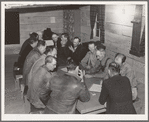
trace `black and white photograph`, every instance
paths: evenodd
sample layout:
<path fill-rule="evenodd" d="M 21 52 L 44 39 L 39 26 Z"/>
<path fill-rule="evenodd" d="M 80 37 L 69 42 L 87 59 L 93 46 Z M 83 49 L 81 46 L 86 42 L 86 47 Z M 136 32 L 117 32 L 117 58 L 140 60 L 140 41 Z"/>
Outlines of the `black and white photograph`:
<path fill-rule="evenodd" d="M 94 120 L 98 121 L 105 120 L 148 120 L 148 1 L 142 1 L 75 1 L 15 1 L 11 2 L 3 1 L 1 4 L 1 114 L 2 120 L 13 121 L 27 121 L 40 120 L 44 121 L 61 120 Z"/>

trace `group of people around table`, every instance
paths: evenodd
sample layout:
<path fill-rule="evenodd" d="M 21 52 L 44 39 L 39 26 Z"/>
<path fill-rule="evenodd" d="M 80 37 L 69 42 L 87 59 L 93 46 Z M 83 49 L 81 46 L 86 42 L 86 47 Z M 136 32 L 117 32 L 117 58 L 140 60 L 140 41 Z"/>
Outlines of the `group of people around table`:
<path fill-rule="evenodd" d="M 88 102 L 90 99 L 90 93 L 86 85 L 85 78 L 98 77 L 103 80 L 101 93 L 99 99 L 99 103 L 104 105 L 106 102 L 106 114 L 135 114 L 136 112 L 133 105 L 133 97 L 132 92 L 135 87 L 135 77 L 133 71 L 130 67 L 125 61 L 127 56 L 119 53 L 118 52 L 113 60 L 106 56 L 106 48 L 100 41 L 88 43 L 88 48 L 86 49 L 84 45 L 83 46 L 79 37 L 75 37 L 72 42 L 69 39 L 69 35 L 66 33 L 62 33 L 60 37 L 56 33 L 52 33 L 50 40 L 45 39 L 39 40 L 38 34 L 33 32 L 30 36 L 30 38 L 26 40 L 22 46 L 21 50 L 19 54 L 18 63 L 18 67 L 20 68 L 23 75 L 23 79 L 21 81 L 21 90 L 22 94 L 27 100 L 30 104 L 30 114 L 76 114 L 76 109 L 77 101 Z M 60 67 L 67 67 L 67 72 L 61 75 L 57 73 Z"/>

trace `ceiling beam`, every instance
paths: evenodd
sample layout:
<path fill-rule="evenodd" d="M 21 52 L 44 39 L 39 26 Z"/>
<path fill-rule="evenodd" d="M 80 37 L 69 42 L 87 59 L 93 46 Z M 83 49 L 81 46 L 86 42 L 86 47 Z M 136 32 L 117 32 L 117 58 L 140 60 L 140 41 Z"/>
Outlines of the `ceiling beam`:
<path fill-rule="evenodd" d="M 24 7 L 16 8 L 5 9 L 6 12 L 15 12 L 24 13 L 39 12 L 48 11 L 59 10 L 74 9 L 79 9 L 79 7 L 83 6 L 87 6 L 85 5 L 48 5 L 50 6 L 46 5 L 47 6 L 41 5 L 43 6 L 38 7 L 40 6 L 35 7 L 35 6 L 30 7 L 32 6 L 27 7 L 29 6 Z"/>

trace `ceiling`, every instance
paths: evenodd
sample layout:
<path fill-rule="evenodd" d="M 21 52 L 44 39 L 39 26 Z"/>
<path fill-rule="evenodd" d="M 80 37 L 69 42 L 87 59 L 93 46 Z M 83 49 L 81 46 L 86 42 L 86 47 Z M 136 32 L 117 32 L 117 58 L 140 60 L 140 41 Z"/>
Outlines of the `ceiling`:
<path fill-rule="evenodd" d="M 6 12 L 9 11 L 23 13 L 33 12 L 37 12 L 41 11 L 40 12 L 44 11 L 57 10 L 72 9 L 77 9 L 82 6 L 86 6 L 84 5 L 80 5 L 82 4 L 78 5 L 62 4 L 63 5 L 57 4 L 5 4 L 5 8 L 6 8 L 5 10 Z"/>

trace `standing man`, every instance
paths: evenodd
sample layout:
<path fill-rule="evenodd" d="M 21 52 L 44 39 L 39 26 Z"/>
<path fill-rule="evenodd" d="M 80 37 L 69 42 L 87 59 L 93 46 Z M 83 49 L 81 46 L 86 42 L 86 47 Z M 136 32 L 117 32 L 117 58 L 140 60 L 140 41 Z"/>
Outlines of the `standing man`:
<path fill-rule="evenodd" d="M 71 57 L 76 64 L 79 65 L 82 59 L 85 57 L 86 53 L 85 49 L 81 43 L 81 40 L 77 37 L 75 37 L 73 41 L 73 45 L 71 46 L 69 46 L 69 48 L 71 51 Z"/>
<path fill-rule="evenodd" d="M 45 60 L 45 64 L 43 66 L 39 67 L 37 71 L 32 74 L 32 77 L 29 83 L 28 87 L 27 98 L 30 103 L 31 107 L 31 112 L 34 113 L 42 113 L 45 107 L 45 105 L 43 103 L 40 99 L 40 94 L 42 94 L 42 91 L 46 84 L 50 82 L 49 81 L 53 75 L 52 71 L 56 68 L 56 58 L 52 56 L 47 56 Z M 47 100 L 49 97 L 48 93 L 46 96 L 44 93 L 44 96 Z M 44 89 L 45 91 L 47 90 L 45 89 Z"/>
<path fill-rule="evenodd" d="M 39 59 L 40 56 L 44 53 L 46 48 L 46 44 L 45 41 L 42 41 L 40 40 L 37 45 L 38 46 L 34 48 L 28 55 L 25 61 L 23 69 L 23 78 L 21 82 L 21 91 L 24 92 L 24 88 L 28 85 L 27 76 L 32 66 L 35 62 L 38 58 Z"/>
<path fill-rule="evenodd" d="M 52 34 L 52 39 L 55 47 L 58 48 L 60 45 L 60 41 L 59 36 L 55 33 Z"/>
<path fill-rule="evenodd" d="M 56 33 L 52 33 L 52 38 L 51 36 L 52 40 L 45 40 L 47 44 L 47 46 L 55 46 L 57 49 L 59 42 L 60 44 L 59 39 L 59 38 L 57 34 Z"/>
<path fill-rule="evenodd" d="M 34 38 L 35 39 L 29 38 L 28 41 L 24 42 L 26 43 L 22 46 L 20 53 L 19 51 L 18 65 L 18 68 L 20 68 L 21 75 L 23 71 L 23 69 L 24 63 L 28 54 L 29 54 L 31 50 L 37 46 L 38 40 Z"/>
<path fill-rule="evenodd" d="M 58 62 L 58 66 L 66 66 L 67 64 L 67 60 L 70 56 L 71 52 L 68 47 L 72 44 L 71 43 L 69 39 L 69 35 L 67 33 L 63 33 L 61 36 L 60 47 L 59 45 L 57 50 L 58 50 L 57 60 Z"/>
<path fill-rule="evenodd" d="M 34 32 L 28 35 L 31 36 L 23 43 L 21 49 L 19 53 L 19 55 L 21 55 L 23 51 L 29 43 L 31 39 L 32 40 L 37 41 L 39 40 L 39 35 L 36 33 Z"/>
<path fill-rule="evenodd" d="M 108 73 L 110 78 L 103 81 L 102 85 L 102 89 L 101 92 L 99 99 L 100 104 L 104 105 L 106 101 L 107 103 L 107 108 L 106 113 L 109 114 L 136 114 L 136 112 L 133 105 L 132 99 L 132 95 L 130 82 L 128 78 L 124 76 L 119 75 L 120 71 L 119 66 L 114 62 L 113 62 L 109 64 Z"/>
<path fill-rule="evenodd" d="M 85 80 L 84 82 L 81 82 L 81 79 L 82 81 L 84 75 L 82 71 L 80 70 L 79 69 L 77 65 L 72 62 L 70 62 L 67 67 L 68 73 L 67 73 L 62 76 L 57 76 L 53 77 L 49 83 L 48 82 L 45 89 L 44 87 L 43 91 L 45 91 L 45 94 L 49 94 L 50 96 L 50 97 L 46 105 L 46 107 L 44 111 L 44 114 L 75 114 L 77 101 L 79 100 L 83 102 L 86 102 L 90 100 L 90 94 L 86 86 Z M 46 101 L 45 99 L 45 95 L 41 95 L 41 97 L 40 97 L 42 101 Z M 80 73 L 80 77 L 79 75 L 78 73 Z M 46 89 L 46 91 L 44 90 Z"/>

